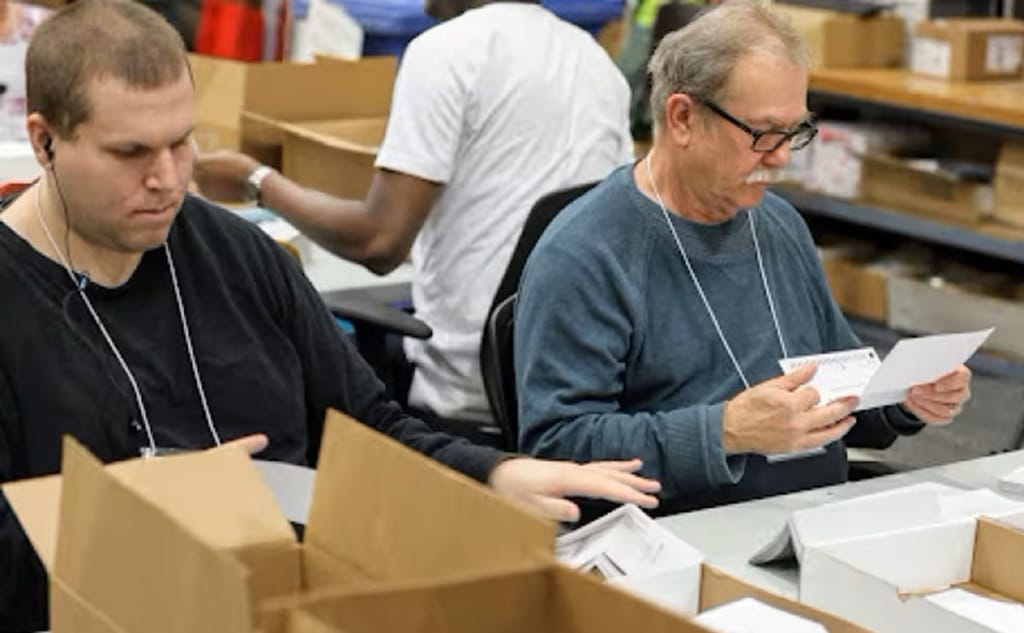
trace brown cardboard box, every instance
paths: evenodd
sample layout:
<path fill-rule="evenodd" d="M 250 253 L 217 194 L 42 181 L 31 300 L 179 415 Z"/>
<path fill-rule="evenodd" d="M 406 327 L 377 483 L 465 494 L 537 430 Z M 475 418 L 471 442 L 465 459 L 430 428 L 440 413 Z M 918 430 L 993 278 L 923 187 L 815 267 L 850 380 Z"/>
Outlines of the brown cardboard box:
<path fill-rule="evenodd" d="M 700 594 L 700 608 L 701 612 L 744 597 L 752 597 L 777 608 L 820 623 L 831 633 L 870 633 L 869 630 L 835 615 L 754 586 L 708 564 L 703 564 Z"/>
<path fill-rule="evenodd" d="M 834 298 L 843 312 L 885 323 L 888 315 L 887 286 L 889 276 L 885 267 L 873 265 L 867 258 L 858 258 L 841 248 L 821 248 L 819 251 L 826 276 Z"/>
<path fill-rule="evenodd" d="M 918 22 L 912 44 L 911 69 L 915 72 L 956 81 L 1001 80 L 1020 78 L 1024 67 L 1024 21 L 994 18 L 948 18 Z"/>
<path fill-rule="evenodd" d="M 306 633 L 343 631 L 347 633 L 474 633 L 479 631 L 549 633 L 619 633 L 626 631 L 710 633 L 707 629 L 597 580 L 556 564 L 548 564 L 500 573 L 437 583 L 423 584 L 366 592 L 321 595 L 306 604 L 265 612 L 260 628 L 263 633 Z"/>
<path fill-rule="evenodd" d="M 5 484 L 3 490 L 51 574 L 51 625 L 53 632 L 184 631 L 252 632 L 255 611 L 268 601 L 328 587 L 357 588 L 390 581 L 414 582 L 463 574 L 476 574 L 550 560 L 555 526 L 511 506 L 488 489 L 333 411 L 326 423 L 314 495 L 303 545 L 295 542 L 294 533 L 249 457 L 234 447 L 148 460 L 133 460 L 104 467 L 72 439 L 65 440 L 63 476 Z"/>
<path fill-rule="evenodd" d="M 363 199 L 368 191 L 375 170 L 374 163 L 379 146 L 385 136 L 386 118 L 316 121 L 296 124 L 284 124 L 280 127 L 284 133 L 282 149 L 282 173 L 302 185 L 345 198 Z"/>
<path fill-rule="evenodd" d="M 812 63 L 820 68 L 889 67 L 903 66 L 904 58 L 904 25 L 901 19 L 891 13 L 862 17 L 852 14 L 815 8 L 776 4 L 776 8 L 790 18 L 806 39 L 812 53 Z"/>
<path fill-rule="evenodd" d="M 1002 148 L 996 165 L 994 217 L 998 220 L 1015 226 L 1024 227 L 1024 143 L 1006 142 Z"/>
<path fill-rule="evenodd" d="M 477 631 L 615 633 L 624 631 L 710 633 L 708 629 L 625 592 L 618 591 L 591 576 L 574 572 L 562 565 L 530 566 L 519 570 L 437 583 L 415 585 L 375 591 L 349 592 L 327 592 L 290 606 L 279 605 L 264 612 L 261 623 L 264 633 L 316 633 L 344 631 L 348 633 L 473 633 Z M 710 566 L 703 565 L 700 584 L 701 612 L 744 597 L 753 597 L 772 606 L 820 623 L 831 633 L 869 633 L 865 629 L 842 619 L 752 586 Z"/>
<path fill-rule="evenodd" d="M 280 165 L 281 134 L 274 122 L 280 119 L 301 120 L 375 116 L 387 116 L 397 64 L 394 57 L 373 57 L 353 62 L 327 59 L 313 64 L 283 63 L 250 63 L 191 54 L 189 58 L 196 81 L 196 137 L 201 149 L 242 149 L 271 164 Z M 242 112 L 250 113 L 249 138 L 244 140 Z"/>
<path fill-rule="evenodd" d="M 991 215 L 993 203 L 992 187 L 988 184 L 964 181 L 954 174 L 940 169 L 923 168 L 921 163 L 880 153 L 868 152 L 863 156 L 860 189 L 860 197 L 865 201 L 895 210 L 926 216 L 965 225 L 971 225 Z"/>
<path fill-rule="evenodd" d="M 294 69 L 277 69 L 273 77 L 268 70 L 261 74 L 261 85 L 273 86 L 273 90 L 259 91 L 258 98 L 249 99 L 243 109 L 241 119 L 242 150 L 263 162 L 275 166 L 283 165 L 282 150 L 287 126 L 350 119 L 386 118 L 389 112 L 392 89 L 397 69 L 395 57 L 371 57 L 352 62 L 323 56 L 301 73 L 297 73 Z"/>

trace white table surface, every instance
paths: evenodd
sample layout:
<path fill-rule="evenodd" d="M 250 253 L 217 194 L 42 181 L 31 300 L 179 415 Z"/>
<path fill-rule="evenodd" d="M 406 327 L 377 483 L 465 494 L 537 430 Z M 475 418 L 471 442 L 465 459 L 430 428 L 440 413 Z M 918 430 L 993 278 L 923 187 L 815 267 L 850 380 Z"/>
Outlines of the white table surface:
<path fill-rule="evenodd" d="M 758 567 L 748 564 L 748 559 L 775 535 L 787 521 L 791 512 L 836 500 L 846 499 L 926 481 L 933 481 L 961 488 L 996 488 L 999 477 L 1024 465 L 1024 450 L 886 476 L 671 516 L 659 519 L 659 523 L 704 554 L 707 562 L 750 583 L 796 599 L 798 584 L 798 570 L 793 566 Z"/>

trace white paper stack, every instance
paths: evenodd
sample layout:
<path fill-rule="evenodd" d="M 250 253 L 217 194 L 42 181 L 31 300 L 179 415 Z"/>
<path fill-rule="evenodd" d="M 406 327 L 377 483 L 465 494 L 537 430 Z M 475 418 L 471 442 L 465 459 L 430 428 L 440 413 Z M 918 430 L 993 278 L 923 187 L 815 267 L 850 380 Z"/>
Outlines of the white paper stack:
<path fill-rule="evenodd" d="M 606 580 L 683 615 L 694 616 L 698 609 L 703 557 L 701 553 L 659 525 L 636 506 L 626 505 L 592 523 L 557 539 L 556 550 L 558 558 L 567 564 L 584 572 L 597 574 Z"/>

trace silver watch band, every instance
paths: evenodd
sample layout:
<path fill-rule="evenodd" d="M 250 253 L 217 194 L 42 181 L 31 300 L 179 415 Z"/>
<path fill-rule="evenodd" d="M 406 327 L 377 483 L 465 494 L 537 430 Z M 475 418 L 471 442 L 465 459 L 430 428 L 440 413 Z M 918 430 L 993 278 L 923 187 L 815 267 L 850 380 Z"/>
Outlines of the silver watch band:
<path fill-rule="evenodd" d="M 276 170 L 266 165 L 259 165 L 251 172 L 247 178 L 247 191 L 249 198 L 255 201 L 258 205 L 262 206 L 262 184 L 266 177 Z"/>

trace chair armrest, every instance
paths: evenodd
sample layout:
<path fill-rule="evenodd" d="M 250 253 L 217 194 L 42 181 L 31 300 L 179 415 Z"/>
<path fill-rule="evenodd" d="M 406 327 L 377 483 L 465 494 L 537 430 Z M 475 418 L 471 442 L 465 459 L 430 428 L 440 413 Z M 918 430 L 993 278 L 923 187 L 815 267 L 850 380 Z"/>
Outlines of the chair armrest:
<path fill-rule="evenodd" d="M 326 293 L 321 296 L 329 309 L 335 316 L 352 321 L 357 330 L 361 325 L 379 328 L 380 330 L 394 332 L 401 335 L 418 339 L 429 339 L 432 335 L 432 330 L 426 323 L 410 314 L 391 305 L 372 298 L 354 295 L 350 293 Z"/>

